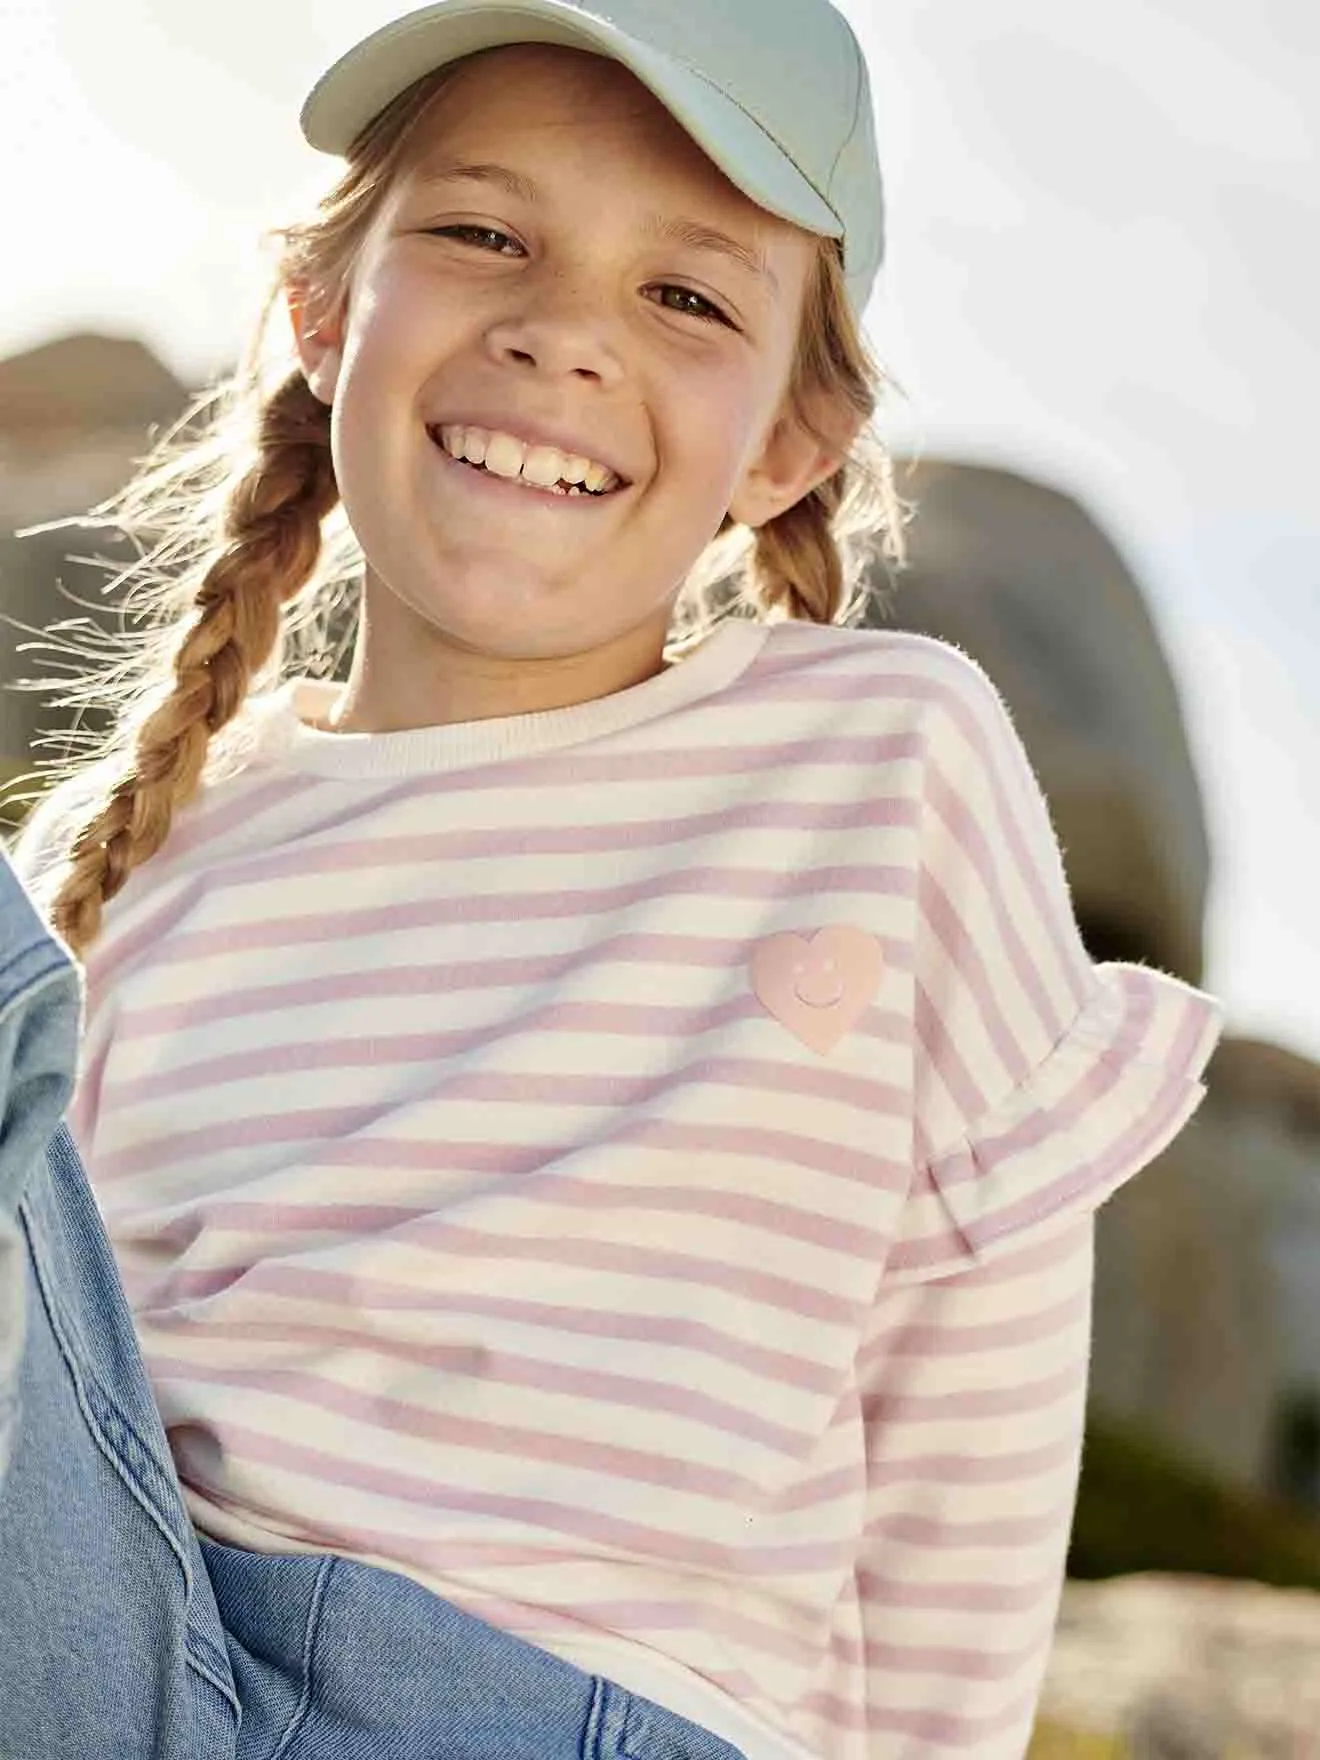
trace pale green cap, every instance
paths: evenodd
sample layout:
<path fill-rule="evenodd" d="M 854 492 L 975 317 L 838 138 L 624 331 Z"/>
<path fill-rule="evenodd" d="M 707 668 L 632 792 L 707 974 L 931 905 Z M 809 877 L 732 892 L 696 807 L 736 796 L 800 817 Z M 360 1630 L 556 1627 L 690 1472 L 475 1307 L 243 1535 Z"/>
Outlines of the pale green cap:
<path fill-rule="evenodd" d="M 439 0 L 403 15 L 382 4 L 379 26 L 361 37 L 320 77 L 301 110 L 302 130 L 312 148 L 342 156 L 371 120 L 407 87 L 437 67 L 485 49 L 531 41 L 580 48 L 617 60 L 647 86 L 727 177 L 759 206 L 816 234 L 842 239 L 848 293 L 860 317 L 884 257 L 884 204 L 866 62 L 850 27 L 828 0 Z"/>

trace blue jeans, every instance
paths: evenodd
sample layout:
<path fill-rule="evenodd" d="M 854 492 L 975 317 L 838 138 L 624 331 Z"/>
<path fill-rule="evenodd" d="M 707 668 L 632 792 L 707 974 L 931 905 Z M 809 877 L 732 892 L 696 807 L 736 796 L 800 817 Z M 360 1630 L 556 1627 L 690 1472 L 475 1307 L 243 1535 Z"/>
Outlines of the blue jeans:
<path fill-rule="evenodd" d="M 331 1555 L 257 1555 L 199 1537 L 189 1520 L 103 1224 L 63 1118 L 76 1065 L 80 999 L 76 971 L 64 948 L 46 931 L 0 850 L 0 1760 L 743 1760 L 729 1743 L 666 1709 L 478 1620 L 401 1575 Z"/>

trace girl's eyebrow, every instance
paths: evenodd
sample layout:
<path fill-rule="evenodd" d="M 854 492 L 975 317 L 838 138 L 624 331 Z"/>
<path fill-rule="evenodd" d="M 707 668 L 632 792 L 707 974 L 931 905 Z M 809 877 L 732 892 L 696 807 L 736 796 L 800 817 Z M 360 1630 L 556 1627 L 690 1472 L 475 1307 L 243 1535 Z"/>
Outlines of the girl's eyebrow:
<path fill-rule="evenodd" d="M 708 223 L 688 218 L 652 214 L 646 220 L 644 229 L 662 240 L 724 255 L 763 281 L 775 297 L 780 293 L 779 282 L 763 251 L 738 240 Z M 422 162 L 417 169 L 418 181 L 422 183 L 458 181 L 492 184 L 518 199 L 534 205 L 540 201 L 540 192 L 532 180 L 509 168 L 493 163 L 476 163 L 433 157 Z"/>
<path fill-rule="evenodd" d="M 647 220 L 645 228 L 664 240 L 684 245 L 695 249 L 716 252 L 731 259 L 766 283 L 771 294 L 778 297 L 780 289 L 778 279 L 762 251 L 738 240 L 707 223 L 690 219 L 653 214 Z"/>
<path fill-rule="evenodd" d="M 466 181 L 492 183 L 521 200 L 531 203 L 539 201 L 539 192 L 532 182 L 511 169 L 492 163 L 471 163 L 433 156 L 422 161 L 417 168 L 418 182 L 425 183 L 443 181 Z"/>

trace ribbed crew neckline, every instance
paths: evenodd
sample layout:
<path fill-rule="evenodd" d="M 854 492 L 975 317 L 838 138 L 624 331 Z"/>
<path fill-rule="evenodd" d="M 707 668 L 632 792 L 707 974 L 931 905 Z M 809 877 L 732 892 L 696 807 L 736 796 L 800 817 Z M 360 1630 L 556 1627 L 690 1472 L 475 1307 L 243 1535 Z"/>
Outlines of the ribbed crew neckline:
<path fill-rule="evenodd" d="M 719 624 L 689 655 L 633 686 L 586 702 L 548 710 L 385 733 L 335 733 L 310 725 L 330 712 L 343 687 L 330 681 L 296 678 L 249 705 L 260 757 L 296 770 L 347 778 L 398 777 L 430 773 L 567 747 L 653 719 L 721 690 L 749 666 L 765 643 L 770 625 L 732 616 Z"/>

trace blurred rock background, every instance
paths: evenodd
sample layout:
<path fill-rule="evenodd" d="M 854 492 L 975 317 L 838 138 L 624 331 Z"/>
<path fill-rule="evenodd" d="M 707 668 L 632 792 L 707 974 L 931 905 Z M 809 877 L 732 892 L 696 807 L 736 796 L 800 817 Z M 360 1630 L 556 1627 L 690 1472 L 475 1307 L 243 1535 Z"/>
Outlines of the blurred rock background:
<path fill-rule="evenodd" d="M 1227 1034 L 1210 1064 L 1207 1099 L 1172 1147 L 1102 1209 L 1090 1418 L 1070 1571 L 1032 1759 L 1232 1760 L 1320 1758 L 1320 1067 L 1279 1046 Z M 900 489 L 920 510 L 908 533 L 912 560 L 881 623 L 951 640 L 983 664 L 1003 693 L 1052 807 L 1083 935 L 1094 958 L 1145 961 L 1199 985 L 1210 860 L 1203 803 L 1176 688 L 1141 591 L 1113 542 L 1075 499 L 1010 472 L 936 459 L 902 469 Z M 48 656 L 19 652 L 27 635 L 79 610 L 68 598 L 99 601 L 105 572 L 71 557 L 113 553 L 103 536 L 56 530 L 18 539 L 16 530 L 84 513 L 119 487 L 157 430 L 181 414 L 189 393 L 140 343 L 99 335 L 72 335 L 0 363 L 0 610 L 10 621 L 0 642 L 0 687 L 49 669 Z M 0 689 L 0 781 L 32 772 L 34 737 L 53 723 L 39 696 Z"/>

